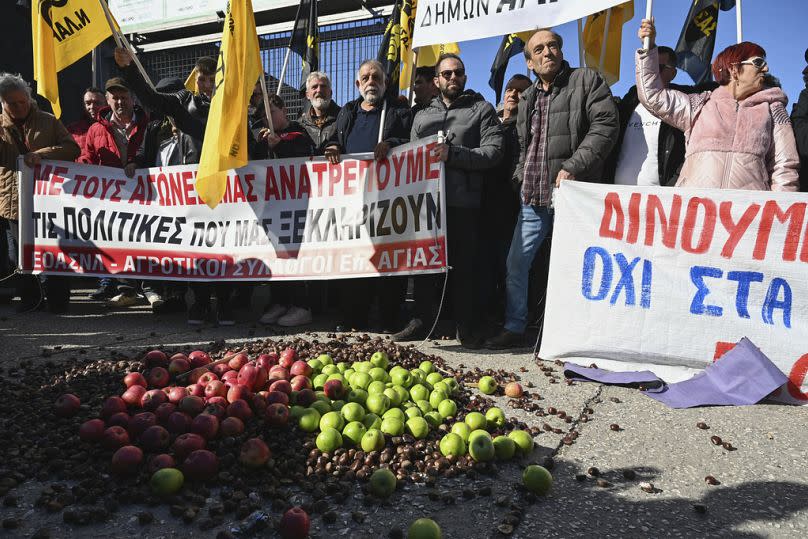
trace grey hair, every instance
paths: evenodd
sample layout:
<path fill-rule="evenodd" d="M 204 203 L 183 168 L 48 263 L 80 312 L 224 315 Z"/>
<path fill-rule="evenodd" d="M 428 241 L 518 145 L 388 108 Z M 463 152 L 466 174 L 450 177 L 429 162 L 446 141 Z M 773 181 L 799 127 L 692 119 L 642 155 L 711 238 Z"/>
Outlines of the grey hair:
<path fill-rule="evenodd" d="M 381 63 L 377 60 L 373 59 L 369 59 L 363 61 L 359 66 L 356 73 L 356 80 L 359 80 L 359 74 L 363 67 L 367 65 L 371 65 L 375 68 L 379 70 L 383 77 L 385 77 L 385 72 L 384 68 Z"/>
<path fill-rule="evenodd" d="M 325 72 L 319 71 L 314 71 L 309 74 L 306 79 L 306 89 L 309 89 L 309 85 L 312 80 L 323 80 L 327 81 L 329 88 L 332 88 L 332 84 L 329 76 Z"/>
<path fill-rule="evenodd" d="M 32 91 L 28 82 L 23 79 L 21 75 L 3 72 L 0 75 L 0 97 L 5 97 L 10 93 L 16 91 L 24 91 L 30 98 L 32 95 Z"/>

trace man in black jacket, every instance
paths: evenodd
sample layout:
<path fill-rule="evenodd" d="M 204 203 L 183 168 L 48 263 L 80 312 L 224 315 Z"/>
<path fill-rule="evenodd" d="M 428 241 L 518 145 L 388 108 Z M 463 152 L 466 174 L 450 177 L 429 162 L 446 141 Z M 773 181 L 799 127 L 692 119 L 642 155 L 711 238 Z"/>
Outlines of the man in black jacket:
<path fill-rule="evenodd" d="M 323 155 L 327 144 L 336 131 L 336 120 L 341 108 L 332 100 L 332 90 L 330 78 L 323 72 L 317 71 L 309 74 L 306 81 L 306 97 L 308 102 L 305 106 L 298 122 L 304 127 L 314 144 L 316 155 Z"/>
<path fill-rule="evenodd" d="M 804 192 L 808 191 L 808 66 L 803 71 L 803 77 L 806 85 L 806 89 L 802 90 L 797 101 L 793 106 L 791 118 L 801 165 L 800 172 L 800 191 Z M 806 50 L 805 57 L 807 63 L 808 61 L 808 50 Z"/>

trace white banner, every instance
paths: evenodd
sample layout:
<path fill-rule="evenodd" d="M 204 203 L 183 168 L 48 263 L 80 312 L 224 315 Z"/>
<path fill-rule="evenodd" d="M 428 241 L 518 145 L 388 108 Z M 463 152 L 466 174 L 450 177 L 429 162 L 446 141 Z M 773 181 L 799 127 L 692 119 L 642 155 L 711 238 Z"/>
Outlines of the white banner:
<path fill-rule="evenodd" d="M 584 366 L 600 358 L 629 363 L 631 369 L 656 365 L 704 368 L 745 336 L 760 348 L 791 380 L 777 398 L 804 403 L 808 398 L 805 376 L 808 368 L 808 220 L 806 216 L 808 194 L 729 190 L 634 187 L 565 182 L 556 194 L 556 208 L 544 328 L 540 354 L 544 359 L 577 358 Z"/>
<path fill-rule="evenodd" d="M 196 165 L 138 170 L 133 178 L 126 178 L 121 169 L 47 160 L 33 169 L 22 167 L 20 194 L 20 258 L 23 270 L 31 273 L 72 274 L 200 281 L 215 280 L 283 280 L 324 279 L 439 272 L 446 268 L 446 253 L 444 179 L 443 163 L 429 154 L 437 139 L 433 137 L 394 148 L 385 160 L 375 161 L 371 155 L 344 157 L 341 163 L 333 166 L 321 158 L 254 161 L 230 174 L 223 200 L 213 211 L 195 195 Z"/>
<path fill-rule="evenodd" d="M 582 18 L 625 2 L 627 0 L 421 0 L 418 6 L 413 41 L 413 47 L 478 39 L 543 28 L 553 27 Z"/>

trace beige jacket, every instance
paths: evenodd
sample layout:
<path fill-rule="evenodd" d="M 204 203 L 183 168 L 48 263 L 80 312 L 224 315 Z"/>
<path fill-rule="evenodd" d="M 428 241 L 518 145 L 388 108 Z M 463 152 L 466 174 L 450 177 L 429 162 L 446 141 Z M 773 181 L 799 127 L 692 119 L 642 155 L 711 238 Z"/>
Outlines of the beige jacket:
<path fill-rule="evenodd" d="M 659 77 L 657 47 L 647 51 L 636 51 L 636 77 L 639 100 L 650 112 L 663 121 L 683 131 L 686 138 L 686 155 L 677 186 L 756 190 L 799 191 L 799 161 L 794 134 L 786 108 L 787 98 L 780 88 L 764 89 L 741 101 L 736 101 L 727 86 L 721 86 L 714 91 L 688 95 L 672 89 L 665 89 Z"/>
<path fill-rule="evenodd" d="M 23 133 L 19 132 L 12 119 L 4 111 L 0 117 L 0 217 L 12 220 L 18 220 L 17 158 L 20 154 L 19 148 L 14 135 L 27 146 L 28 150 L 39 154 L 45 159 L 72 161 L 80 155 L 80 149 L 62 123 L 52 115 L 42 111 L 33 105 L 28 118 L 23 126 Z"/>

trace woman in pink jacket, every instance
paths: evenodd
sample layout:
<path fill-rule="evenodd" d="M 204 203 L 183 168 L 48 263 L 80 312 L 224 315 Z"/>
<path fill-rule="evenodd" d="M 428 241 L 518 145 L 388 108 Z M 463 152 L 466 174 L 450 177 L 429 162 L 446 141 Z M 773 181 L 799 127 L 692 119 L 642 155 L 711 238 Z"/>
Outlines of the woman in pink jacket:
<path fill-rule="evenodd" d="M 636 54 L 636 80 L 640 102 L 655 116 L 684 132 L 686 139 L 686 157 L 676 186 L 758 190 L 798 191 L 799 160 L 793 130 L 786 109 L 787 97 L 780 88 L 764 86 L 764 76 L 768 71 L 764 50 L 757 44 L 745 42 L 728 47 L 715 58 L 712 67 L 714 78 L 720 85 L 715 91 L 689 95 L 664 87 L 660 78 L 658 56 L 654 41 L 655 29 L 652 21 L 644 19 L 638 34 L 640 38 L 650 37 L 649 50 L 638 50 Z"/>

